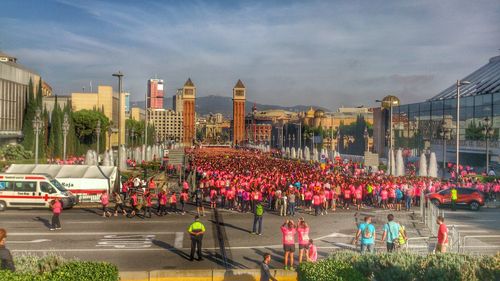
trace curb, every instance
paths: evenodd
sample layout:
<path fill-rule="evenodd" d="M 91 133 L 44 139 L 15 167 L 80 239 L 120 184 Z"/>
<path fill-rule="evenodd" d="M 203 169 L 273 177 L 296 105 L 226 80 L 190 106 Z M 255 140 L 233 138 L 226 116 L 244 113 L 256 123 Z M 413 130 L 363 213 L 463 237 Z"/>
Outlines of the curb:
<path fill-rule="evenodd" d="M 260 280 L 260 269 L 243 269 L 223 270 L 215 269 L 211 270 L 164 270 L 142 271 L 123 271 L 119 273 L 121 281 L 199 281 L 256 281 Z M 279 269 L 271 269 L 271 274 L 280 281 L 298 281 L 296 272 Z"/>

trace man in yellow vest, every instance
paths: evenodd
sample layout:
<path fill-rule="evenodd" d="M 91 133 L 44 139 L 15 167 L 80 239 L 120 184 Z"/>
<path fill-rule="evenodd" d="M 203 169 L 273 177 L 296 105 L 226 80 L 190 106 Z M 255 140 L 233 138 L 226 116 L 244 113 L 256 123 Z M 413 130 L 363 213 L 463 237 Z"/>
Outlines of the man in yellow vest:
<path fill-rule="evenodd" d="M 193 261 L 194 257 L 195 250 L 197 247 L 197 251 L 198 261 L 199 261 L 203 260 L 201 251 L 202 245 L 203 236 L 205 232 L 205 226 L 199 221 L 199 217 L 197 214 L 195 217 L 195 221 L 189 226 L 188 230 L 187 230 L 190 235 L 191 239 L 191 244 L 190 261 Z"/>
<path fill-rule="evenodd" d="M 452 211 L 456 211 L 456 204 L 458 197 L 458 193 L 455 187 L 452 187 L 450 194 L 451 192 L 451 205 Z"/>

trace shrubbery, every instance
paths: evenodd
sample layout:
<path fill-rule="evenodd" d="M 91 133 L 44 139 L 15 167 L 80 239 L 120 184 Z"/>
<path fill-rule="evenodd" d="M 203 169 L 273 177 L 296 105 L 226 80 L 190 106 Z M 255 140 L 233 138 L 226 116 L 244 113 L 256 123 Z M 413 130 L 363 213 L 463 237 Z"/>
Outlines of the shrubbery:
<path fill-rule="evenodd" d="M 103 262 L 94 262 L 73 260 L 69 261 L 59 256 L 53 255 L 49 255 L 40 257 L 32 255 L 23 255 L 15 258 L 16 269 L 17 271 L 13 273 L 9 271 L 0 271 L 0 280 L 4 281 L 64 281 L 68 280 L 81 281 L 91 281 L 95 280 L 106 281 L 115 281 L 119 280 L 118 270 L 116 266 L 112 264 Z"/>
<path fill-rule="evenodd" d="M 353 252 L 337 252 L 327 259 L 319 261 L 316 263 L 305 263 L 300 265 L 298 269 L 299 280 L 304 281 L 337 281 L 346 280 L 413 281 L 418 280 L 449 281 L 468 280 L 466 281 L 500 280 L 500 254 L 493 256 L 473 256 L 457 254 L 441 254 L 424 256 L 403 252 L 391 254 L 386 253 L 373 255 L 363 255 Z"/>

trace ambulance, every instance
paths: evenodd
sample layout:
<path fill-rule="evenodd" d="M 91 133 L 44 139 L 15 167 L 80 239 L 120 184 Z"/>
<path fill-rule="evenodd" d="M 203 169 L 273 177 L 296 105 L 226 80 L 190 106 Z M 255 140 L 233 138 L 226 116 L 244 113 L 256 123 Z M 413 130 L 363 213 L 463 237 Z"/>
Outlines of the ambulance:
<path fill-rule="evenodd" d="M 0 173 L 0 211 L 4 211 L 8 208 L 48 208 L 51 201 L 56 198 L 60 198 L 63 208 L 70 208 L 77 204 L 77 198 L 69 191 L 62 186 L 59 181 L 46 174 L 18 174 Z"/>

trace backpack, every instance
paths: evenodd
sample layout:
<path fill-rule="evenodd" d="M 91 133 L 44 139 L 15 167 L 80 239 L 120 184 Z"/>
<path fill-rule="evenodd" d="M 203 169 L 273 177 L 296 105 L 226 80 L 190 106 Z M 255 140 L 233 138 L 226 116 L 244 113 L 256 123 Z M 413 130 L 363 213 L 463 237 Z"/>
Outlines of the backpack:
<path fill-rule="evenodd" d="M 262 216 L 264 212 L 263 206 L 260 204 L 259 203 L 256 207 L 256 211 L 255 211 L 257 216 Z"/>
<path fill-rule="evenodd" d="M 371 233 L 369 226 L 372 224 L 366 224 L 364 229 L 363 232 L 363 238 L 368 239 L 372 238 L 373 236 L 372 231 Z"/>

